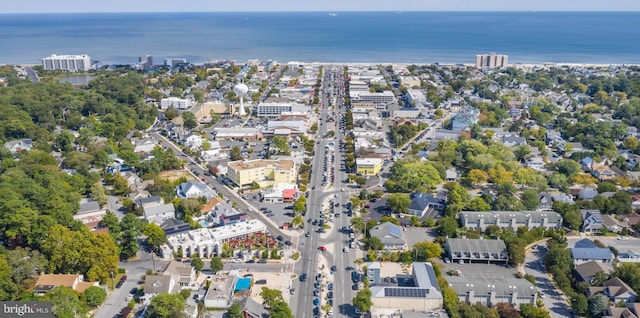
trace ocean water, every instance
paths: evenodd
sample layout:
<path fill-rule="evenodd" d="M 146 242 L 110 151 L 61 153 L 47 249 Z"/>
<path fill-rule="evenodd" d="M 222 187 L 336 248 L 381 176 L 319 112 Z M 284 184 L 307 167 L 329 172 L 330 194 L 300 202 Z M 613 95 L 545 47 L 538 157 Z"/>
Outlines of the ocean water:
<path fill-rule="evenodd" d="M 135 63 L 139 55 L 152 54 L 157 64 L 167 57 L 185 58 L 194 63 L 227 59 L 242 61 L 249 59 L 273 59 L 278 61 L 387 63 L 394 62 L 425 63 L 474 63 L 476 54 L 495 52 L 509 55 L 509 63 L 565 62 L 570 63 L 640 63 L 640 13 L 610 12 L 583 13 L 573 12 L 340 12 L 334 17 L 325 12 L 296 12 L 264 13 L 252 12 L 248 13 L 124 13 L 94 14 L 0 14 L 0 64 L 39 63 L 42 58 L 51 54 L 89 54 L 93 59 L 106 63 Z"/>

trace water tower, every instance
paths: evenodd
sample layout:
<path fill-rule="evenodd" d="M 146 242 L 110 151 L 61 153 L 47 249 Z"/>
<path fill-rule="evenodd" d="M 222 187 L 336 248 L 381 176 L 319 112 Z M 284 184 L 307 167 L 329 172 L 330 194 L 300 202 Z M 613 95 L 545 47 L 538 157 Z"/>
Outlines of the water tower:
<path fill-rule="evenodd" d="M 236 85 L 235 85 L 233 89 L 235 93 L 239 96 L 240 100 L 240 108 L 238 112 L 238 117 L 242 117 L 246 116 L 246 113 L 243 102 L 244 98 L 248 92 L 248 90 L 249 90 L 247 85 L 241 82 Z"/>

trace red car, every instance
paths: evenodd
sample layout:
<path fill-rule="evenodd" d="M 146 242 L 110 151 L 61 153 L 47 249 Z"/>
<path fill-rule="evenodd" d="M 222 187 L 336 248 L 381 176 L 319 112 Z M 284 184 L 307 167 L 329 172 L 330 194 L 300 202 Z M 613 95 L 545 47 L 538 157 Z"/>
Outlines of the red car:
<path fill-rule="evenodd" d="M 326 247 L 324 246 L 319 246 L 318 249 L 323 252 L 327 251 L 326 250 Z"/>

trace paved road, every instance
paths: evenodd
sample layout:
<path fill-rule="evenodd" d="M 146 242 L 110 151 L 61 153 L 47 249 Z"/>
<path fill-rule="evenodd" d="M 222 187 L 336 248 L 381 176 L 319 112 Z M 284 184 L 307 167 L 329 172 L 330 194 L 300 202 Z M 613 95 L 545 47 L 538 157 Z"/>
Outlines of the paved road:
<path fill-rule="evenodd" d="M 142 277 L 148 269 L 153 269 L 155 264 L 156 270 L 163 269 L 169 262 L 160 259 L 156 256 L 152 261 L 151 254 L 139 250 L 137 260 L 121 262 L 117 265 L 121 268 L 125 268 L 127 272 L 127 279 L 120 288 L 117 288 L 109 293 L 105 302 L 94 315 L 95 318 L 111 318 L 122 310 L 128 303 L 125 299 L 133 288 L 139 288 L 142 281 Z M 108 282 L 108 286 L 112 287 L 111 278 Z M 113 285 L 117 284 L 117 281 L 113 281 Z"/>
<path fill-rule="evenodd" d="M 543 303 L 549 310 L 553 318 L 562 318 L 571 317 L 571 308 L 565 301 L 562 294 L 555 286 L 552 281 L 543 264 L 543 260 L 544 256 L 548 250 L 546 243 L 545 243 L 533 248 L 528 251 L 525 258 L 525 269 L 526 273 L 535 276 L 536 280 L 536 284 L 540 292 L 544 294 Z"/>
<path fill-rule="evenodd" d="M 334 283 L 334 316 L 347 317 L 352 313 L 351 301 L 355 294 L 350 287 L 350 274 L 343 269 L 353 264 L 354 258 L 354 252 L 343 253 L 342 248 L 347 245 L 348 238 L 336 230 L 351 222 L 343 212 L 332 223 L 332 229 L 323 237 L 315 231 L 311 231 L 310 237 L 302 239 L 305 244 L 299 246 L 302 257 L 296 266 L 296 274 L 306 273 L 308 277 L 307 282 L 297 282 L 293 283 L 299 292 L 293 296 L 291 301 L 292 309 L 296 317 L 313 317 L 313 285 L 315 275 L 319 273 L 320 256 L 324 258 L 328 266 L 336 265 L 339 270 L 329 275 L 328 279 Z M 334 210 L 341 213 L 344 205 L 348 201 L 349 193 L 340 191 L 343 186 L 342 182 L 346 177 L 340 169 L 340 164 L 343 159 L 338 147 L 342 136 L 338 129 L 334 142 L 336 146 L 333 161 L 335 176 L 334 186 L 328 187 L 322 187 L 323 162 L 325 151 L 325 146 L 331 141 L 322 139 L 315 145 L 315 155 L 312 161 L 313 169 L 310 182 L 312 187 L 307 204 L 307 214 L 305 218 L 318 219 L 323 202 L 330 198 L 340 205 Z M 342 81 L 342 68 L 334 68 L 326 66 L 320 94 L 322 98 L 322 108 L 318 119 L 325 123 L 329 114 L 334 112 L 328 105 L 328 100 L 326 92 L 333 76 Z M 332 104 L 338 112 L 342 105 L 343 100 L 340 89 L 335 89 L 331 91 L 339 96 L 329 96 L 329 98 L 335 98 Z M 333 244 L 333 250 L 320 254 L 317 249 L 320 245 Z M 319 125 L 318 137 L 327 133 L 327 124 Z M 335 116 L 336 124 L 339 124 L 339 116 Z M 322 298 L 322 304 L 327 303 Z M 340 83 L 334 86 L 339 87 Z"/>

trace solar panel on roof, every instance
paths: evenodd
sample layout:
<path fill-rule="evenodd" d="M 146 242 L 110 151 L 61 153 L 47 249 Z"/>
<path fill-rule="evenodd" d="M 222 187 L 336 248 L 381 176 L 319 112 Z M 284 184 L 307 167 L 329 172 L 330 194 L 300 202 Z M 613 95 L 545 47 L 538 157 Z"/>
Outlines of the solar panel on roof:
<path fill-rule="evenodd" d="M 399 227 L 394 225 L 390 225 L 389 229 L 391 234 L 397 237 L 401 237 L 402 235 L 402 231 Z"/>
<path fill-rule="evenodd" d="M 395 297 L 416 298 L 422 298 L 429 294 L 429 289 L 417 288 L 385 288 L 384 293 L 385 291 L 385 297 Z"/>

